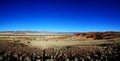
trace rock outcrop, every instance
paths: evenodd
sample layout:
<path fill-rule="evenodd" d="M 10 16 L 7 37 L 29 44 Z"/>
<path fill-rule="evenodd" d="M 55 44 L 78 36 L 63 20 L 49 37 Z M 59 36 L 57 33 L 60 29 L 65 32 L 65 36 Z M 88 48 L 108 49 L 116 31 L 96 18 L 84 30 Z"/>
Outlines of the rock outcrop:
<path fill-rule="evenodd" d="M 78 36 L 87 38 L 98 39 L 108 39 L 119 38 L 120 36 L 120 32 L 88 32 L 84 33 L 75 33 L 74 36 Z"/>

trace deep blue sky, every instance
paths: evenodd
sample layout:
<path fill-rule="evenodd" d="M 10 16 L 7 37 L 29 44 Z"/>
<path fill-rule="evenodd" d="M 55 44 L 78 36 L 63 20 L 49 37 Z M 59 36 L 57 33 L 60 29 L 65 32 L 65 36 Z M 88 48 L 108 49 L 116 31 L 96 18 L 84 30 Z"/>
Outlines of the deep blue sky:
<path fill-rule="evenodd" d="M 0 0 L 0 31 L 5 31 L 10 30 L 8 31 L 15 30 L 24 30 L 41 31 L 56 31 L 73 32 L 81 32 L 98 31 L 120 31 L 120 0 Z"/>

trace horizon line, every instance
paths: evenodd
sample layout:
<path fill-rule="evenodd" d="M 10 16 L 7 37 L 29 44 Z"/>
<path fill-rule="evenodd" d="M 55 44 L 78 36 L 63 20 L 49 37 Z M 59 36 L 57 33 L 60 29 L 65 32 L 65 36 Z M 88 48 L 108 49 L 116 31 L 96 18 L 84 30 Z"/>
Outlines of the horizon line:
<path fill-rule="evenodd" d="M 109 31 L 41 31 L 35 30 L 37 31 L 33 30 L 0 30 L 0 32 L 120 32 L 120 31 L 114 31 L 116 30 L 112 31 L 111 30 Z"/>

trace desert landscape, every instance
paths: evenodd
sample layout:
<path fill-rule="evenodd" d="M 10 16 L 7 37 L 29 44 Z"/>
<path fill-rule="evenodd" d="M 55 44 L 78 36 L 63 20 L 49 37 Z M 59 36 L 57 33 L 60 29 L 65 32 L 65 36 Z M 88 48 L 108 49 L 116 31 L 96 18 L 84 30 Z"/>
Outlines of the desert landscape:
<path fill-rule="evenodd" d="M 11 61 L 9 60 L 18 61 L 119 61 L 120 51 L 120 32 L 75 32 L 68 33 L 62 32 L 40 32 L 16 31 L 12 32 L 8 31 L 9 32 L 0 32 L 0 61 Z"/>
<path fill-rule="evenodd" d="M 0 0 L 0 61 L 120 61 L 120 0 Z"/>

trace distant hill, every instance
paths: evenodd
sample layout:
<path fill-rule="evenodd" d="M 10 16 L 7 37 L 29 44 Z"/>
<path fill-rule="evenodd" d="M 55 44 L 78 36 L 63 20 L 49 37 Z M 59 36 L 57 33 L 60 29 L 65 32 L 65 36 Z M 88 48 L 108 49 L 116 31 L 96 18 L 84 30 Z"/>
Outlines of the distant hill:
<path fill-rule="evenodd" d="M 92 32 L 80 33 L 75 33 L 74 36 L 78 36 L 87 38 L 98 39 L 107 39 L 120 38 L 120 32 L 108 31 L 106 32 Z"/>
<path fill-rule="evenodd" d="M 115 37 L 116 35 L 119 36 L 120 34 L 120 32 L 111 31 L 101 32 L 56 32 L 42 31 L 0 31 L 0 34 L 21 34 L 34 35 L 50 35 L 54 34 L 52 35 L 56 34 L 54 35 L 58 34 L 56 35 L 61 34 L 69 34 L 67 35 L 72 34 L 76 36 L 82 36 L 83 37 L 96 39 L 99 38 L 112 38 L 114 34 Z"/>
<path fill-rule="evenodd" d="M 37 35 L 35 34 L 74 34 L 76 32 L 55 32 L 43 31 L 0 31 L 1 34 L 9 34 L 7 33 L 11 34 L 9 33 L 14 34 L 29 34 L 29 35 L 33 34 Z"/>

